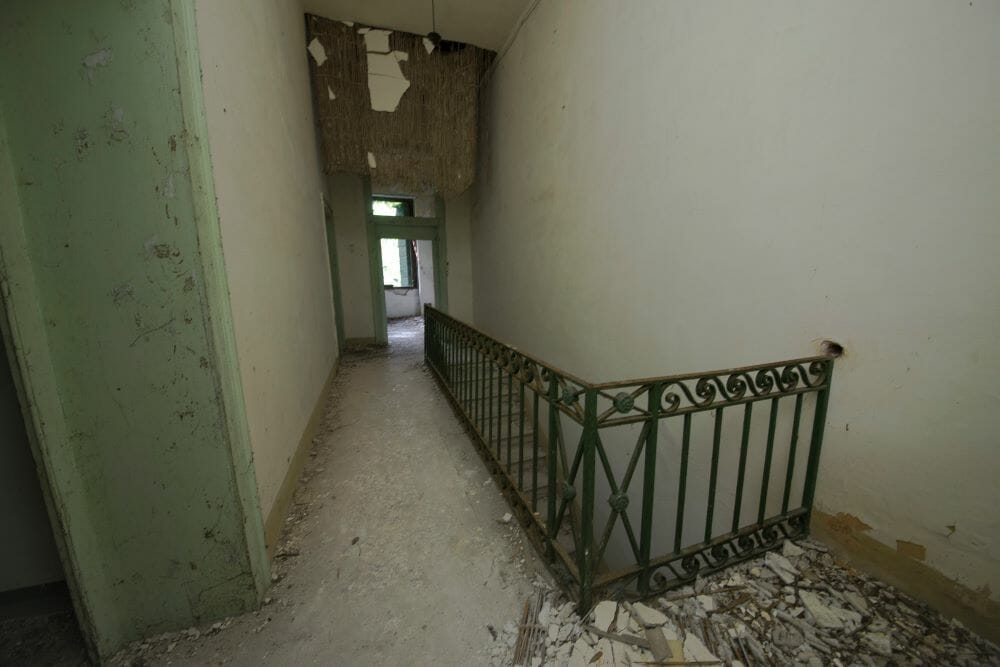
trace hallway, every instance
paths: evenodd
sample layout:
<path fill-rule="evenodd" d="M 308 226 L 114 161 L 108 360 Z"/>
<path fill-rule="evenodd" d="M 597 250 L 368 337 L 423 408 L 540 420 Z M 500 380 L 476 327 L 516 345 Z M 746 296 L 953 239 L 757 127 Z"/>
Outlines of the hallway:
<path fill-rule="evenodd" d="M 122 657 L 141 658 L 148 664 L 411 664 L 466 665 L 490 661 L 484 653 L 493 643 L 488 624 L 499 630 L 506 620 L 517 616 L 543 566 L 515 523 L 500 520 L 509 510 L 444 397 L 423 364 L 421 319 L 390 321 L 390 348 L 345 354 L 328 405 L 332 406 L 314 445 L 275 562 L 275 582 L 261 611 L 201 631 L 201 638 L 191 639 L 193 632 L 163 637 L 130 649 Z"/>

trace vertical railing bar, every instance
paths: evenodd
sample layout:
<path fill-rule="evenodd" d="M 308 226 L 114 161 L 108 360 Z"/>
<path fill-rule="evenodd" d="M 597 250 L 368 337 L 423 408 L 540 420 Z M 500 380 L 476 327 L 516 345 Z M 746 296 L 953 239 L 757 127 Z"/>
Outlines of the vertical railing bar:
<path fill-rule="evenodd" d="M 512 374 L 508 368 L 507 375 L 507 469 L 508 473 L 512 473 L 512 447 L 513 443 L 512 416 L 512 399 L 513 393 Z"/>
<path fill-rule="evenodd" d="M 550 560 L 554 555 L 552 545 L 556 540 L 555 528 L 556 524 L 556 472 L 557 442 L 556 437 L 558 413 L 556 406 L 558 398 L 558 377 L 552 372 L 550 376 L 548 399 L 547 470 L 547 529 L 549 542 L 548 547 L 548 556 Z"/>
<path fill-rule="evenodd" d="M 775 397 L 771 401 L 767 441 L 765 455 L 763 476 L 760 497 L 757 524 L 763 523 L 766 512 L 768 490 L 769 490 L 770 475 L 773 453 L 773 449 L 776 427 L 776 423 L 779 404 L 778 405 L 779 397 Z"/>
<path fill-rule="evenodd" d="M 488 379 L 486 384 L 489 388 L 487 402 L 488 400 L 488 422 L 487 426 L 488 434 L 488 440 L 487 438 L 488 447 L 492 446 L 493 440 L 493 373 L 494 363 L 493 365 L 492 353 L 488 354 L 491 358 L 487 360 Z"/>
<path fill-rule="evenodd" d="M 708 496 L 708 505 L 706 515 L 706 523 L 704 537 L 705 542 L 710 541 L 712 536 L 713 521 L 718 473 L 718 466 L 720 450 L 721 433 L 723 413 L 723 408 L 716 408 L 715 413 L 711 466 Z"/>
<path fill-rule="evenodd" d="M 520 410 L 519 419 L 519 450 L 518 455 L 519 459 L 518 482 L 519 489 L 523 491 L 524 487 L 524 439 L 525 417 L 525 388 L 523 382 L 519 382 L 519 406 Z"/>
<path fill-rule="evenodd" d="M 689 452 L 690 447 L 691 413 L 684 414 L 680 474 L 678 488 L 678 497 L 677 512 L 675 528 L 674 553 L 680 553 L 683 533 L 684 510 Z"/>
<path fill-rule="evenodd" d="M 538 461 L 539 439 L 539 401 L 540 399 L 538 391 L 532 391 L 533 398 L 532 449 L 533 454 L 532 475 L 532 513 L 538 512 Z"/>
<path fill-rule="evenodd" d="M 643 569 L 639 579 L 639 587 L 641 595 L 648 595 L 650 587 L 650 575 L 649 566 L 652 536 L 653 507 L 655 483 L 657 442 L 660 404 L 662 388 L 660 384 L 655 384 L 650 387 L 647 394 L 649 416 L 645 441 L 643 490 L 640 535 L 640 565 Z"/>
<path fill-rule="evenodd" d="M 468 345 L 465 336 L 462 336 L 461 341 L 461 370 L 462 386 L 461 393 L 462 401 L 467 413 L 468 413 L 469 404 L 467 390 L 468 392 Z"/>
<path fill-rule="evenodd" d="M 476 347 L 476 376 L 475 399 L 476 421 L 480 435 L 484 432 L 482 416 L 483 412 L 482 405 L 482 384 L 484 372 L 484 367 L 482 347 L 481 339 Z"/>
<path fill-rule="evenodd" d="M 794 412 L 789 451 L 789 455 L 781 510 L 782 514 L 787 513 L 789 503 L 791 486 L 793 481 L 796 452 L 799 433 L 802 404 L 803 404 L 803 394 L 796 395 Z"/>
<path fill-rule="evenodd" d="M 741 515 L 741 511 L 745 472 L 749 440 L 753 403 L 747 403 L 745 405 L 741 443 L 741 449 L 738 470 L 737 485 L 732 526 L 732 532 L 738 531 Z"/>
<path fill-rule="evenodd" d="M 811 511 L 812 505 L 814 499 L 819 462 L 820 452 L 824 434 L 830 387 L 832 380 L 833 361 L 829 360 L 827 371 L 828 377 L 826 387 L 818 392 L 815 410 L 806 476 L 804 486 L 802 506 Z"/>
<path fill-rule="evenodd" d="M 583 451 L 583 472 L 581 519 L 581 541 L 582 551 L 578 556 L 581 586 L 579 608 L 584 613 L 590 610 L 592 599 L 592 591 L 594 572 L 594 545 L 593 541 L 596 467 L 597 429 L 597 389 L 587 389 L 585 393 L 583 435 L 582 443 Z"/>
<path fill-rule="evenodd" d="M 497 452 L 497 464 L 502 465 L 502 421 L 503 411 L 503 379 L 502 352 L 498 354 L 497 362 L 496 391 L 497 413 L 496 417 L 497 439 L 496 444 Z"/>

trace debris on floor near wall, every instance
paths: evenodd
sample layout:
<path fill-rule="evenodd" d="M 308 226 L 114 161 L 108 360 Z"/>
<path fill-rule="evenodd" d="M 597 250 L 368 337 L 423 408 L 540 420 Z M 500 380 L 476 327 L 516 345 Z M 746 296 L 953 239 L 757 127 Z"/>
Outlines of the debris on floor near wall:
<path fill-rule="evenodd" d="M 492 664 L 572 667 L 646 665 L 741 665 L 745 667 L 783 665 L 847 666 L 926 665 L 1000 665 L 1000 648 L 888 585 L 836 561 L 824 546 L 806 539 L 798 543 L 786 542 L 781 550 L 696 580 L 694 584 L 645 602 L 602 600 L 582 620 L 575 611 L 575 603 L 559 591 L 547 590 L 527 600 L 519 622 L 510 621 L 496 637 L 491 650 Z"/>

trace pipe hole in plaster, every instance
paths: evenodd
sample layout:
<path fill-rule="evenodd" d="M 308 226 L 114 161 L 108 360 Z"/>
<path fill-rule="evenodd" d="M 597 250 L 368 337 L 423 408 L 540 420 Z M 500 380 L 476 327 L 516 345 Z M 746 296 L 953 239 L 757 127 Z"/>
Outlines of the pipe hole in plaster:
<path fill-rule="evenodd" d="M 820 345 L 821 353 L 826 356 L 834 358 L 841 358 L 844 354 L 844 347 L 840 344 L 831 340 L 823 340 Z"/>

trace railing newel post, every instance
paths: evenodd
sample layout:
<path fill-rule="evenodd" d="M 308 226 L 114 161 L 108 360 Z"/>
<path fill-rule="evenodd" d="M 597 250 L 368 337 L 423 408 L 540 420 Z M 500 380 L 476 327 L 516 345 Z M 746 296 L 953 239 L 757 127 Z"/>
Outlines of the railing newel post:
<path fill-rule="evenodd" d="M 660 404 L 663 387 L 657 382 L 649 388 L 647 397 L 648 403 L 649 420 L 645 443 L 642 506 L 640 529 L 640 564 L 641 570 L 638 581 L 640 593 L 645 596 L 649 593 L 651 572 L 649 568 L 651 544 L 654 493 L 656 472 L 656 458 Z"/>
<path fill-rule="evenodd" d="M 581 542 L 582 552 L 578 557 L 581 589 L 580 604 L 580 613 L 586 613 L 592 606 L 594 573 L 594 525 L 597 434 L 597 390 L 589 387 L 585 390 L 583 428 L 581 444 L 583 448 L 582 472 L 583 478 L 581 518 Z"/>
<path fill-rule="evenodd" d="M 557 538 L 556 530 L 557 480 L 557 447 L 558 411 L 556 405 L 559 398 L 558 376 L 550 372 L 548 395 L 548 414 L 547 457 L 546 461 L 547 471 L 547 526 L 548 540 L 546 546 L 547 558 L 551 563 L 555 558 L 555 552 L 553 545 Z"/>
<path fill-rule="evenodd" d="M 806 475 L 804 483 L 802 505 L 807 511 L 810 517 L 816 488 L 820 455 L 825 428 L 830 387 L 832 382 L 833 360 L 825 362 L 829 364 L 827 370 L 826 386 L 817 393 L 817 397 L 813 423 Z M 808 523 L 805 528 L 808 532 Z"/>

